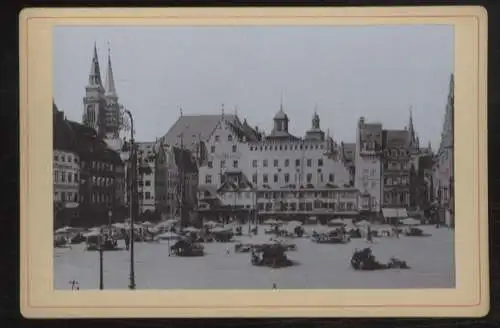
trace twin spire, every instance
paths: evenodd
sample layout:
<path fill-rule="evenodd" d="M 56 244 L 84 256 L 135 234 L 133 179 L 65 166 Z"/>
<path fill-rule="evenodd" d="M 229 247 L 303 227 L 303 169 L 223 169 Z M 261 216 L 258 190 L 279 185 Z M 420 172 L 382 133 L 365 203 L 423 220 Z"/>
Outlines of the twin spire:
<path fill-rule="evenodd" d="M 116 90 L 111 60 L 111 52 L 108 46 L 108 64 L 105 84 L 103 87 L 101 76 L 99 61 L 96 44 L 94 41 L 94 50 L 89 76 L 89 80 L 88 85 L 95 87 L 100 87 L 105 89 L 105 95 L 114 98 L 118 98 Z"/>

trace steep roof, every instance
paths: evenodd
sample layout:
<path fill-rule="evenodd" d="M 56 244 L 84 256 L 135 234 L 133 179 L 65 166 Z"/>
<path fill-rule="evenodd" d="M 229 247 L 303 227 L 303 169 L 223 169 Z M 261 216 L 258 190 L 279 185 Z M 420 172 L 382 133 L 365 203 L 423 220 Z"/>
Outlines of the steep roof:
<path fill-rule="evenodd" d="M 391 148 L 408 147 L 410 144 L 410 135 L 408 131 L 406 130 L 384 130 L 383 133 L 383 147 L 386 148 Z"/>
<path fill-rule="evenodd" d="M 116 164 L 122 163 L 121 159 L 118 153 L 110 149 L 104 140 L 98 136 L 95 130 L 82 124 L 73 121 L 67 120 L 64 116 L 63 112 L 59 111 L 54 102 L 53 107 L 54 118 L 53 116 L 53 149 L 70 151 L 76 153 L 82 158 L 93 156 L 100 159 L 109 161 Z"/>
<path fill-rule="evenodd" d="M 218 124 L 222 120 L 222 115 L 182 115 L 178 119 L 165 135 L 162 137 L 164 142 L 173 146 L 180 146 L 180 136 L 183 135 L 183 141 L 184 147 L 191 149 L 198 143 L 198 137 L 203 141 L 207 141 Z M 236 120 L 236 115 L 224 115 L 224 119 L 230 122 Z"/>

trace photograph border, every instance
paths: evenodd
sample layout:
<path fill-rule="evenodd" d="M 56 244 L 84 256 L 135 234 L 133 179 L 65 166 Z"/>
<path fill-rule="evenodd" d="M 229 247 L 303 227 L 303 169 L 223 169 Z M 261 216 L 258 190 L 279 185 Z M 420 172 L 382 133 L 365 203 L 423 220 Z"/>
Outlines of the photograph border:
<path fill-rule="evenodd" d="M 174 8 L 24 9 L 20 15 L 20 182 L 21 242 L 20 247 L 21 265 L 20 294 L 22 315 L 31 318 L 103 317 L 477 317 L 486 315 L 489 309 L 487 135 L 487 14 L 484 8 L 471 6 L 449 6 L 445 7 L 283 8 Z M 52 195 L 52 117 L 52 34 L 54 25 L 132 26 L 149 25 L 175 26 L 182 25 L 212 26 L 249 25 L 287 26 L 310 25 L 383 25 L 454 24 L 455 52 L 455 101 L 454 124 L 455 146 L 455 211 L 457 219 L 455 226 L 456 287 L 448 289 L 390 289 L 282 290 L 150 290 L 57 291 L 53 290 Z"/>

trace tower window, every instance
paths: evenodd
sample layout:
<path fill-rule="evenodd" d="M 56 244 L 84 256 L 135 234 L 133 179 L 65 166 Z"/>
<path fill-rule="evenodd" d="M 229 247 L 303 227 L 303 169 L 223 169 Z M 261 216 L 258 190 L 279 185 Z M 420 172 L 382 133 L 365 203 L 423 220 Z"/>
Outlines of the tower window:
<path fill-rule="evenodd" d="M 233 140 L 233 136 L 232 135 L 228 135 L 228 136 L 227 140 L 231 142 Z"/>

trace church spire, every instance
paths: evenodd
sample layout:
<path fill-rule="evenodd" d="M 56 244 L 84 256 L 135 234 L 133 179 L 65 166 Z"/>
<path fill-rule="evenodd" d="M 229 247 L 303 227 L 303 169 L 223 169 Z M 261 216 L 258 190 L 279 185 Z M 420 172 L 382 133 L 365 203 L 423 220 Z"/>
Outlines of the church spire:
<path fill-rule="evenodd" d="M 412 106 L 410 106 L 409 111 L 409 118 L 408 129 L 410 136 L 410 141 L 413 145 L 416 141 L 414 127 L 413 123 L 412 110 Z"/>
<path fill-rule="evenodd" d="M 102 87 L 102 83 L 100 69 L 96 43 L 94 41 L 94 51 L 90 69 L 88 86 L 98 86 Z"/>
<path fill-rule="evenodd" d="M 109 97 L 111 97 L 117 99 L 118 97 L 116 90 L 113 72 L 112 67 L 111 55 L 111 51 L 108 42 L 108 64 L 106 77 L 105 88 L 106 92 L 105 95 Z"/>

